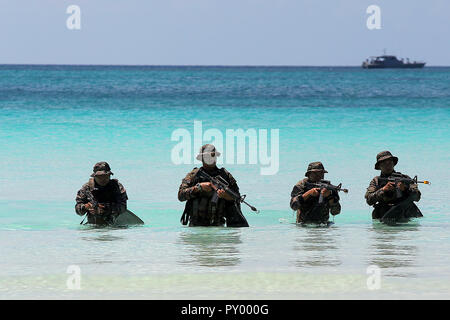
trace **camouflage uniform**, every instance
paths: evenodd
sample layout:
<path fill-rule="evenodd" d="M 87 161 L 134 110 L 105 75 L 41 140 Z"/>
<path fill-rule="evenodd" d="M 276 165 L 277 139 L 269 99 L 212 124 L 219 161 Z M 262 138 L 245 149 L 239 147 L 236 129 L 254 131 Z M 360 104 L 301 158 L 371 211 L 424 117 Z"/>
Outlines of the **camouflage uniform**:
<path fill-rule="evenodd" d="M 216 191 L 213 190 L 208 192 L 204 191 L 196 191 L 197 184 L 208 181 L 196 175 L 200 170 L 204 170 L 212 177 L 220 176 L 226 180 L 229 184 L 229 188 L 234 192 L 239 194 L 239 188 L 233 176 L 224 168 L 220 169 L 216 167 L 211 170 L 206 170 L 203 167 L 199 168 L 195 168 L 185 176 L 179 188 L 178 195 L 179 201 L 187 201 L 181 221 L 184 225 L 189 222 L 189 226 L 224 226 L 225 222 L 229 226 L 249 226 L 247 225 L 240 225 L 239 216 L 242 216 L 240 203 L 236 201 L 228 201 L 219 197 L 216 205 L 211 201 L 213 195 Z"/>
<path fill-rule="evenodd" d="M 297 223 L 326 223 L 329 219 L 329 214 L 335 215 L 339 214 L 341 210 L 341 206 L 339 202 L 339 197 L 338 192 L 332 191 L 330 197 L 323 199 L 323 205 L 318 205 L 319 197 L 310 197 L 304 201 L 303 194 L 311 189 L 306 186 L 306 183 L 314 183 L 308 178 L 308 173 L 314 171 L 322 171 L 326 173 L 323 166 L 320 162 L 309 163 L 308 170 L 305 174 L 307 177 L 297 183 L 293 188 L 291 195 L 290 207 L 297 212 Z M 330 205 L 329 200 L 333 198 L 334 199 L 334 203 Z"/>
<path fill-rule="evenodd" d="M 127 201 L 128 199 L 126 191 L 122 184 L 116 179 L 111 179 L 109 183 L 105 186 L 101 186 L 96 183 L 93 177 L 97 174 L 103 174 L 107 173 L 112 174 L 110 171 L 109 166 L 106 162 L 99 162 L 94 167 L 94 172 L 89 180 L 89 182 L 84 184 L 81 189 L 77 192 L 75 210 L 77 214 L 81 216 L 87 213 L 88 223 L 97 224 L 107 224 L 111 222 L 111 220 L 127 210 Z M 96 204 L 103 204 L 105 207 L 105 212 L 100 215 L 98 214 L 93 215 L 83 206 L 89 202 L 96 207 Z"/>
<path fill-rule="evenodd" d="M 367 204 L 374 207 L 372 214 L 372 219 L 379 219 L 383 217 L 385 213 L 395 205 L 409 197 L 412 196 L 413 201 L 420 201 L 421 195 L 417 184 L 410 184 L 408 189 L 404 192 L 398 191 L 401 192 L 401 197 L 397 197 L 396 190 L 384 192 L 382 189 L 386 183 L 380 183 L 379 178 L 387 178 L 394 173 L 399 174 L 404 178 L 412 179 L 410 177 L 394 170 L 391 174 L 386 175 L 382 173 L 381 175 L 373 178 L 368 187 L 365 196 Z M 398 158 L 393 156 L 389 151 L 382 151 L 377 156 L 377 162 L 374 169 L 379 170 L 379 164 L 383 161 L 391 158 L 394 162 L 394 166 L 398 162 Z M 417 206 L 413 202 L 408 209 L 409 215 L 414 217 L 421 214 Z"/>

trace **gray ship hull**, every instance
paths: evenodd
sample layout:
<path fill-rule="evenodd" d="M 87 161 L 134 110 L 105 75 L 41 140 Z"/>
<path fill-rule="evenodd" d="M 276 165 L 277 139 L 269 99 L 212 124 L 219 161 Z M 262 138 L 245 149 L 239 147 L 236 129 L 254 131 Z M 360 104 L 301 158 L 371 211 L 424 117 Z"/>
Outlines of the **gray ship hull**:
<path fill-rule="evenodd" d="M 385 69 L 389 68 L 406 69 L 414 69 L 423 68 L 425 65 L 425 63 L 409 63 L 411 64 L 396 65 L 388 66 L 384 65 L 372 64 L 363 64 L 362 67 L 368 69 Z"/>

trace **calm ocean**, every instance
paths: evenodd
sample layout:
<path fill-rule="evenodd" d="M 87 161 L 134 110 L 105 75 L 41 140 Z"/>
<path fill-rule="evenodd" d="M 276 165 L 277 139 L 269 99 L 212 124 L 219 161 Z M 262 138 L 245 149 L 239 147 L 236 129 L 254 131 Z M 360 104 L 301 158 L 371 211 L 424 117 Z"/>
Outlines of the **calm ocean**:
<path fill-rule="evenodd" d="M 194 67 L 22 66 L 2 65 L 0 71 L 0 299 L 51 298 L 249 299 L 358 298 L 369 299 L 392 298 L 450 298 L 450 68 L 430 67 L 420 70 L 365 70 L 355 67 Z M 279 130 L 279 161 L 275 175 L 261 175 L 262 163 L 223 164 L 236 178 L 247 200 L 261 211 L 258 215 L 242 206 L 251 228 L 187 228 L 178 222 L 185 205 L 176 199 L 181 180 L 197 163 L 175 165 L 170 154 L 177 143 L 170 138 L 176 129 L 185 129 L 194 136 L 194 121 L 201 121 L 203 132 L 214 129 L 225 137 L 227 129 Z M 374 170 L 375 155 L 382 150 L 389 150 L 400 159 L 395 169 L 433 184 L 419 186 L 423 196 L 418 205 L 425 217 L 400 226 L 390 227 L 371 221 L 371 208 L 365 203 L 364 194 L 370 180 L 379 172 Z M 74 213 L 75 193 L 88 179 L 96 161 L 107 161 L 129 195 L 128 207 L 146 222 L 144 226 L 125 229 L 96 229 L 79 225 L 81 218 Z M 297 226 L 289 203 L 292 186 L 304 176 L 308 162 L 322 161 L 328 172 L 326 178 L 349 189 L 349 193 L 341 195 L 342 211 L 331 228 L 306 228 Z M 78 266 L 81 273 L 81 290 L 70 290 L 67 285 L 69 266 Z M 370 267 L 374 265 L 380 268 L 379 289 L 372 287 Z M 192 159 L 197 151 L 192 147 Z"/>

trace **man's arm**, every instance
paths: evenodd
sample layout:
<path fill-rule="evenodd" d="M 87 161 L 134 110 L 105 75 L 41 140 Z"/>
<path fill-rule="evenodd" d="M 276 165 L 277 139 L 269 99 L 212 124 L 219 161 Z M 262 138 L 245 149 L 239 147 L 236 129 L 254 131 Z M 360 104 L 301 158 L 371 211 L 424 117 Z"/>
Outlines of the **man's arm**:
<path fill-rule="evenodd" d="M 191 199 L 196 197 L 199 194 L 198 189 L 194 184 L 194 180 L 197 170 L 192 170 L 194 171 L 189 172 L 183 180 L 179 188 L 178 195 L 178 200 L 183 202 Z"/>
<path fill-rule="evenodd" d="M 120 182 L 119 185 L 120 195 L 118 209 L 120 214 L 126 211 L 127 209 L 127 203 L 128 197 L 126 191 L 126 190 Z"/>
<path fill-rule="evenodd" d="M 367 204 L 371 206 L 377 203 L 378 202 L 383 200 L 383 192 L 382 188 L 378 188 L 376 180 L 376 178 L 374 178 L 370 183 L 369 187 L 368 187 L 366 192 L 365 197 Z"/>
<path fill-rule="evenodd" d="M 77 214 L 81 216 L 87 213 L 88 210 L 85 208 L 85 204 L 89 203 L 88 198 L 86 193 L 87 191 L 87 186 L 85 185 L 77 192 L 76 201 L 75 210 Z"/>
<path fill-rule="evenodd" d="M 291 196 L 290 207 L 294 210 L 298 210 L 305 201 L 303 197 L 303 196 L 305 189 L 303 184 L 298 184 L 293 187 L 291 194 Z"/>

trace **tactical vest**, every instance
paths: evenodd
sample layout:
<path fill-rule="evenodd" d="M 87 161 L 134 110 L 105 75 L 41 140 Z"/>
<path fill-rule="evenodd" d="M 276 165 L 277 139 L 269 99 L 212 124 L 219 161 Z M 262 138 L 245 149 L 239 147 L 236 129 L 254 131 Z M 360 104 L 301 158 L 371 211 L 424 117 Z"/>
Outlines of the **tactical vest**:
<path fill-rule="evenodd" d="M 315 223 L 324 223 L 328 222 L 329 218 L 329 208 L 328 201 L 324 200 L 324 203 L 320 205 L 318 204 L 319 198 L 317 197 L 316 199 L 310 200 L 302 205 L 300 207 L 297 211 L 297 216 L 296 223 L 308 223 L 310 222 Z M 313 188 L 305 188 L 304 193 L 308 191 Z"/>
<path fill-rule="evenodd" d="M 189 221 L 189 226 L 222 226 L 225 224 L 226 208 L 226 200 L 217 197 L 216 192 L 213 190 L 207 193 L 202 190 L 202 196 L 191 199 L 187 201 L 185 209 L 181 218 L 182 225 L 186 225 Z M 194 186 L 198 183 L 206 182 L 208 181 L 197 174 L 203 168 L 198 168 L 193 179 L 191 185 Z M 230 180 L 224 168 L 219 168 L 213 175 L 217 176 L 218 175 L 222 176 L 226 181 Z"/>
<path fill-rule="evenodd" d="M 111 179 L 109 183 L 104 187 L 96 187 L 94 178 L 90 178 L 88 182 L 88 201 L 94 205 L 94 209 L 98 204 L 102 204 L 106 206 L 106 213 L 101 216 L 94 215 L 88 214 L 88 223 L 101 224 L 109 223 L 111 219 L 119 213 L 119 209 L 121 201 L 121 193 L 119 183 L 117 179 Z"/>
<path fill-rule="evenodd" d="M 388 211 L 396 205 L 407 198 L 406 194 L 402 195 L 400 198 L 394 199 L 396 191 L 390 191 L 386 193 L 388 198 L 393 198 L 393 201 L 387 202 L 382 201 L 378 201 L 374 206 L 372 213 L 372 219 L 381 219 L 385 214 Z M 412 201 L 404 217 L 419 217 L 423 215 L 420 210 Z M 380 184 L 379 180 L 380 176 L 377 176 L 374 178 L 376 186 L 376 191 L 382 188 L 386 184 Z M 397 172 L 395 173 L 401 174 L 401 172 Z"/>

